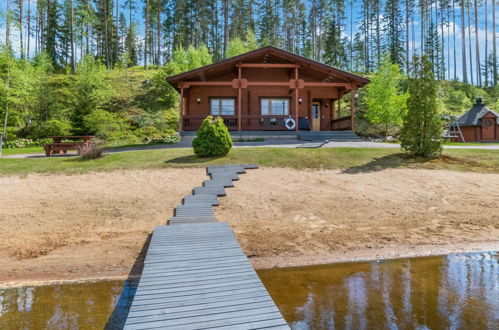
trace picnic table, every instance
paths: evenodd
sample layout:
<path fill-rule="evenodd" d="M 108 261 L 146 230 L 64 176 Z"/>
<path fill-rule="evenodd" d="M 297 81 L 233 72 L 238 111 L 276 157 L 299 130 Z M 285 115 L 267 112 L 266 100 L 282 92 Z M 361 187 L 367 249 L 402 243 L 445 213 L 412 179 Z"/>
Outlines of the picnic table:
<path fill-rule="evenodd" d="M 76 150 L 79 155 L 80 153 L 80 149 L 91 144 L 92 140 L 95 136 L 54 136 L 49 138 L 53 139 L 53 143 L 47 144 L 44 147 L 46 156 L 50 156 L 56 154 L 66 154 L 68 150 Z"/>

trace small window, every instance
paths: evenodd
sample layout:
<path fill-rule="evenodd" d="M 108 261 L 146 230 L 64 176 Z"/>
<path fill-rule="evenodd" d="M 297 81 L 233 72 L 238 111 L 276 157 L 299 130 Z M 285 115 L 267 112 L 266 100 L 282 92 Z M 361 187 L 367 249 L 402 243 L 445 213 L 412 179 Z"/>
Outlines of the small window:
<path fill-rule="evenodd" d="M 261 115 L 288 115 L 289 113 L 289 100 L 287 99 L 270 99 L 264 98 L 266 99 L 261 99 Z"/>
<path fill-rule="evenodd" d="M 233 99 L 211 99 L 210 102 L 211 110 L 211 114 L 214 115 L 235 115 L 235 100 Z"/>

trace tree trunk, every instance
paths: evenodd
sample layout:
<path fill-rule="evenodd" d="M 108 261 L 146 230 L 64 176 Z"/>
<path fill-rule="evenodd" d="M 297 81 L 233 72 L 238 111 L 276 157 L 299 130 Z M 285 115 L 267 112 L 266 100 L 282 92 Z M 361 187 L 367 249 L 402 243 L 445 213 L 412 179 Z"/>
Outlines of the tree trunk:
<path fill-rule="evenodd" d="M 421 56 L 423 56 L 424 52 L 424 48 L 425 34 L 424 36 L 425 28 L 425 14 L 426 16 L 425 9 L 425 2 L 423 1 L 421 1 L 421 22 L 419 22 L 421 25 Z"/>
<path fill-rule="evenodd" d="M 119 0 L 116 0 L 116 4 L 115 13 L 116 17 L 115 18 L 115 54 L 115 62 L 118 62 L 119 58 L 120 37 L 119 32 Z"/>
<path fill-rule="evenodd" d="M 462 60 L 463 82 L 468 82 L 467 71 L 466 50 L 466 42 L 465 15 L 465 4 L 464 0 L 461 0 L 461 5 L 460 3 L 461 11 L 461 44 Z"/>
<path fill-rule="evenodd" d="M 160 65 L 161 63 L 161 0 L 156 0 L 158 1 L 157 6 L 158 4 L 157 13 L 157 64 Z"/>
<path fill-rule="evenodd" d="M 26 45 L 27 47 L 26 56 L 29 60 L 30 54 L 30 41 L 31 31 L 31 27 L 30 20 L 31 22 L 31 17 L 30 0 L 27 0 L 27 23 L 27 30 Z"/>
<path fill-rule="evenodd" d="M 110 68 L 109 44 L 108 25 L 109 10 L 107 0 L 103 0 L 104 2 L 104 46 L 105 62 L 106 68 Z"/>
<path fill-rule="evenodd" d="M 20 54 L 21 58 L 24 58 L 24 54 L 23 35 L 23 0 L 18 0 L 19 2 L 19 29 L 20 47 Z"/>
<path fill-rule="evenodd" d="M 480 45 L 478 33 L 478 9 L 477 0 L 474 0 L 474 16 L 475 34 L 476 62 L 476 63 L 477 85 L 482 86 L 480 58 Z"/>
<path fill-rule="evenodd" d="M 227 49 L 228 45 L 229 31 L 228 23 L 229 7 L 229 2 L 228 0 L 224 0 L 224 34 L 223 53 L 223 58 L 227 57 L 226 56 Z M 269 32 L 271 31 L 266 31 Z"/>
<path fill-rule="evenodd" d="M 489 82 L 488 53 L 488 14 L 487 16 L 488 10 L 488 0 L 484 0 L 485 12 L 484 19 L 485 37 L 484 58 L 484 68 L 485 82 L 485 86 L 489 86 Z"/>
<path fill-rule="evenodd" d="M 493 42 L 493 83 L 495 87 L 497 84 L 498 76 L 497 63 L 497 59 L 496 38 L 496 21 L 495 17 L 496 13 L 496 0 L 493 0 L 492 13 L 492 18 L 493 34 L 492 32 Z"/>
<path fill-rule="evenodd" d="M 353 71 L 353 17 L 354 19 L 353 12 L 353 0 L 350 0 L 350 70 Z"/>
<path fill-rule="evenodd" d="M 405 18 L 406 46 L 406 74 L 409 74 L 409 65 L 410 61 L 409 48 L 409 6 L 409 0 L 405 0 L 406 9 L 405 12 Z"/>
<path fill-rule="evenodd" d="M 75 56 L 74 36 L 73 25 L 74 17 L 74 13 L 73 0 L 71 0 L 70 3 L 71 6 L 70 11 L 70 29 L 69 33 L 70 33 L 71 53 L 71 71 L 74 75 L 75 73 L 75 61 L 76 63 Z"/>
<path fill-rule="evenodd" d="M 470 12 L 471 8 L 469 7 L 467 8 L 468 28 L 468 38 L 469 58 L 469 62 L 470 74 L 470 78 L 471 84 L 474 84 L 473 71 L 472 51 L 471 40 L 471 25 Z"/>
<path fill-rule="evenodd" d="M 454 80 L 457 80 L 457 57 L 456 38 L 456 25 L 455 6 L 455 1 L 457 0 L 453 0 L 452 3 L 453 4 L 452 8 L 453 16 L 453 58 Z"/>
<path fill-rule="evenodd" d="M 147 69 L 147 59 L 148 45 L 149 37 L 148 39 L 149 30 L 148 32 L 149 24 L 149 0 L 146 0 L 145 19 L 145 32 L 144 51 L 144 69 L 148 70 Z"/>

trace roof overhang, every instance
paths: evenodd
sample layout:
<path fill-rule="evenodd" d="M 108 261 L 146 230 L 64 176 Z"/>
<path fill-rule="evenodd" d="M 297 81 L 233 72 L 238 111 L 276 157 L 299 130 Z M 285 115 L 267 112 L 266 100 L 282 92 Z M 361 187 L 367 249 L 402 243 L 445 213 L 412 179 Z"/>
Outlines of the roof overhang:
<path fill-rule="evenodd" d="M 222 72 L 228 68 L 232 69 L 238 67 L 258 67 L 259 63 L 243 63 L 263 55 L 264 62 L 269 55 L 291 63 L 266 63 L 265 66 L 279 68 L 297 67 L 311 71 L 315 71 L 325 76 L 325 82 L 334 81 L 342 81 L 356 87 L 361 87 L 369 83 L 370 80 L 352 73 L 335 68 L 327 65 L 289 52 L 272 46 L 268 46 L 255 50 L 205 66 L 175 75 L 166 79 L 174 88 L 179 89 L 179 83 L 185 81 L 194 79 L 203 81 L 207 78 L 203 78 L 210 73 Z"/>

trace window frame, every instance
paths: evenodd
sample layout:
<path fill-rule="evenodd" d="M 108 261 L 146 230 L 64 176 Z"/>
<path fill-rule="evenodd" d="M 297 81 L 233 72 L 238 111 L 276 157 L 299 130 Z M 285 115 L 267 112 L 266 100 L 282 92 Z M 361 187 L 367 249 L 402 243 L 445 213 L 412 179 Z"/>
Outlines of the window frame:
<path fill-rule="evenodd" d="M 210 115 L 215 116 L 235 116 L 236 114 L 236 98 L 234 97 L 210 97 L 209 100 L 209 104 L 210 110 L 209 108 Z M 222 114 L 222 101 L 225 100 L 232 100 L 234 103 L 233 110 L 233 114 L 227 115 L 229 114 Z M 212 111 L 212 102 L 214 101 L 217 100 L 219 101 L 218 110 L 219 110 L 217 114 L 213 114 Z"/>
<path fill-rule="evenodd" d="M 291 103 L 291 99 L 290 97 L 282 96 L 263 96 L 259 98 L 259 102 L 260 114 L 262 116 L 289 116 L 290 112 Z M 273 114 L 272 112 L 272 108 L 271 104 L 273 100 L 283 100 L 287 101 L 287 113 L 285 114 Z M 264 100 L 268 100 L 269 109 L 269 113 L 267 114 L 263 114 L 262 111 L 262 104 Z"/>

